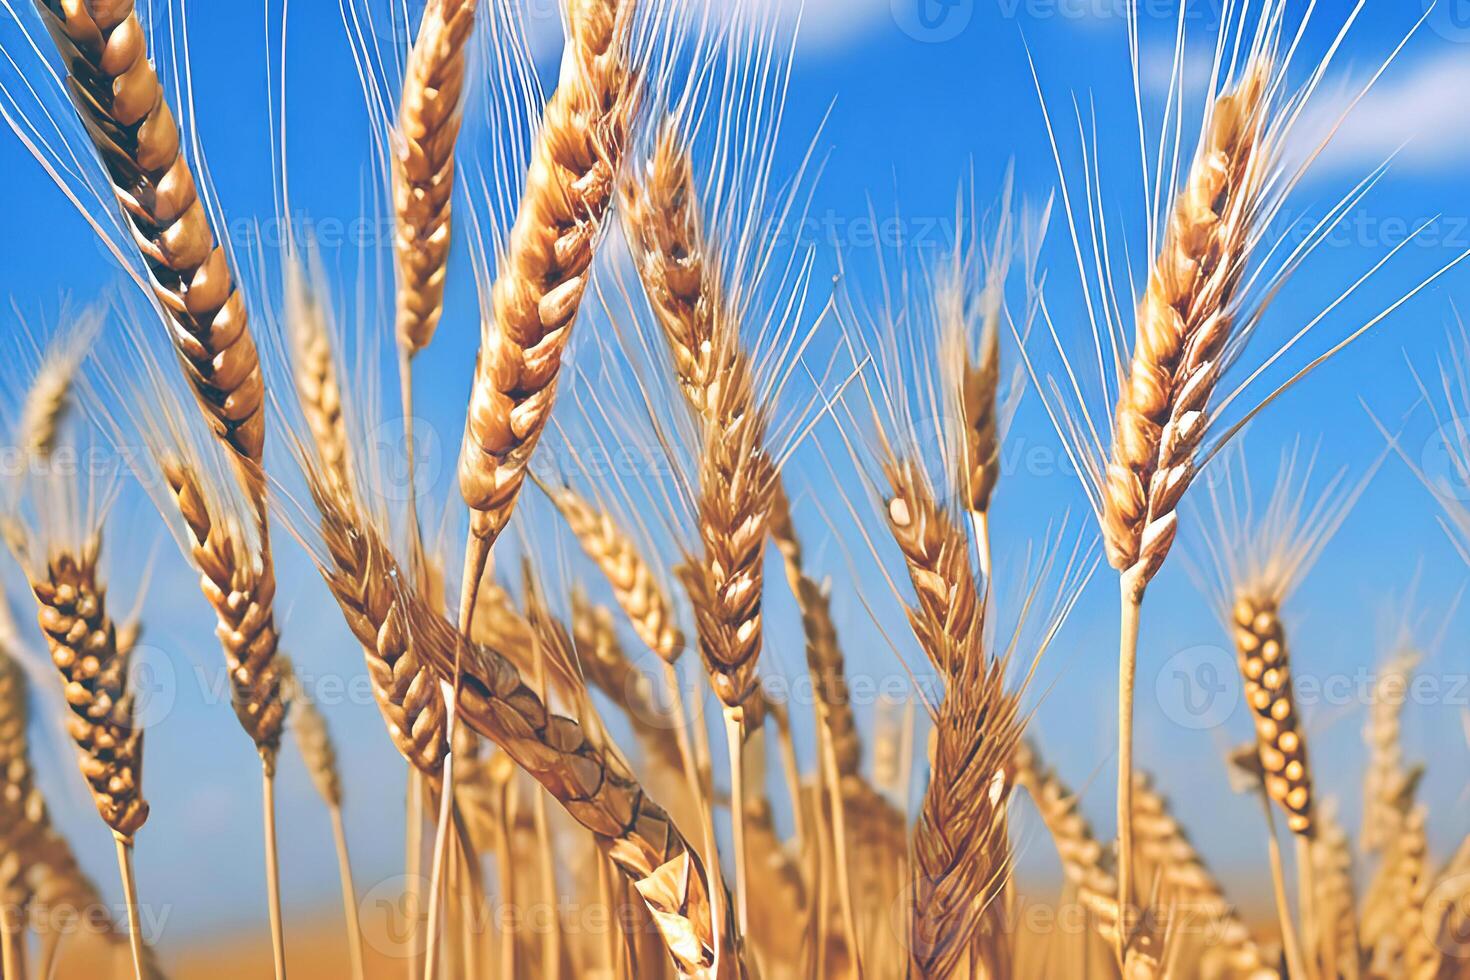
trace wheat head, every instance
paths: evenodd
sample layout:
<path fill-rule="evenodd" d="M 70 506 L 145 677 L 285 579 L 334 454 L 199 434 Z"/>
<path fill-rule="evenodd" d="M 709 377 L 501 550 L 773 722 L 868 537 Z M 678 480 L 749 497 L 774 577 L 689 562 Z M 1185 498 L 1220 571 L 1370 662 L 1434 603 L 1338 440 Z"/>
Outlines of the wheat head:
<path fill-rule="evenodd" d="M 1147 290 L 1138 308 L 1136 342 L 1115 412 L 1112 452 L 1107 464 L 1103 500 L 1103 534 L 1110 563 L 1125 576 L 1127 590 L 1139 597 L 1166 558 L 1177 530 L 1177 506 L 1193 477 L 1194 455 L 1207 427 L 1210 400 L 1223 366 L 1222 359 L 1234 328 L 1234 299 L 1243 281 L 1259 198 L 1266 176 L 1263 139 L 1271 74 L 1269 63 L 1258 61 L 1249 65 L 1235 88 L 1216 99 L 1199 153 L 1175 203 L 1163 244 L 1151 270 Z"/>
<path fill-rule="evenodd" d="M 344 795 L 336 748 L 324 717 L 305 691 L 289 660 L 281 658 L 285 675 L 285 696 L 290 708 L 290 728 L 312 781 L 319 794 L 330 808 L 337 809 L 342 806 Z"/>
<path fill-rule="evenodd" d="M 393 144 L 392 169 L 395 222 L 395 251 L 398 279 L 396 328 L 400 346 L 412 356 L 429 345 L 442 315 L 451 236 L 456 143 L 460 128 L 467 48 L 474 24 L 479 0 L 435 0 L 427 5 L 407 63 Z"/>
<path fill-rule="evenodd" d="M 44 565 L 22 560 L 38 609 L 38 620 L 63 683 L 67 732 L 77 747 L 79 765 L 101 817 L 119 839 L 130 842 L 146 821 L 150 810 L 142 794 L 143 730 L 134 725 L 134 694 L 130 691 L 128 658 L 118 652 L 116 627 L 107 611 L 106 592 L 99 569 L 103 539 L 95 530 L 77 547 L 49 541 Z M 18 555 L 27 553 L 24 541 L 14 544 Z"/>
<path fill-rule="evenodd" d="M 286 259 L 284 321 L 290 344 L 292 374 L 300 405 L 324 472 L 341 488 L 352 487 L 354 478 L 352 443 L 344 412 L 344 393 L 338 370 L 333 342 L 334 328 L 325 279 L 317 270 L 308 268 L 303 260 L 293 252 Z"/>
<path fill-rule="evenodd" d="M 226 443 L 254 475 L 262 459 L 265 432 L 263 376 L 243 297 L 234 281 L 227 250 L 218 243 L 181 144 L 179 129 L 149 57 L 146 34 L 132 0 L 80 3 L 69 0 L 35 0 L 66 65 L 68 89 L 109 176 L 152 280 L 153 290 L 170 323 L 170 335 L 188 381 L 216 436 Z"/>
<path fill-rule="evenodd" d="M 546 427 L 555 397 L 562 360 L 588 281 L 595 243 L 612 203 L 615 179 L 635 107 L 634 76 L 629 60 L 634 0 L 575 0 L 568 7 L 570 39 L 563 57 L 560 84 L 549 102 L 533 149 L 523 195 L 494 287 L 487 332 L 479 355 L 459 465 L 460 489 L 472 513 L 472 534 L 482 542 L 493 542 L 507 524 L 525 479 L 529 459 Z"/>
<path fill-rule="evenodd" d="M 1289 648 L 1277 605 L 1273 599 L 1242 594 L 1237 600 L 1234 612 L 1235 641 L 1246 700 L 1254 714 L 1258 748 L 1267 793 L 1287 812 L 1287 825 L 1294 834 L 1311 837 L 1313 833 L 1313 788 L 1304 735 L 1299 719 L 1292 683 Z"/>
<path fill-rule="evenodd" d="M 200 589 L 217 616 L 217 635 L 225 658 L 231 685 L 232 706 L 242 727 L 255 744 L 268 771 L 273 772 L 287 712 L 283 691 L 284 670 L 277 657 L 280 640 L 274 617 L 276 582 L 268 544 L 246 533 L 245 523 L 224 508 L 222 495 L 211 488 L 199 468 L 184 457 L 164 454 L 157 459 L 176 511 L 187 529 L 189 558 L 200 575 Z"/>
<path fill-rule="evenodd" d="M 684 649 L 684 638 L 678 627 L 671 600 L 662 587 L 657 575 L 631 539 L 608 512 L 600 510 L 569 487 L 546 487 L 547 493 L 587 554 L 611 584 L 614 596 L 640 639 L 665 663 L 676 664 Z"/>

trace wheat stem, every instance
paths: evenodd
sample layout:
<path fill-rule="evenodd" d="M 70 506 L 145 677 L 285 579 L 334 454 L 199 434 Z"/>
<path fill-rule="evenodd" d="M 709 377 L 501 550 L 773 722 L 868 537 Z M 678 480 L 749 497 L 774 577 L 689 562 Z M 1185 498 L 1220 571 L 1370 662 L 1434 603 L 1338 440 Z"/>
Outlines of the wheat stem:
<path fill-rule="evenodd" d="M 1309 977 L 1303 965 L 1300 943 L 1292 917 L 1285 879 L 1284 862 L 1276 829 L 1270 797 L 1262 788 L 1258 794 L 1262 802 L 1268 831 L 1268 844 L 1274 894 L 1282 936 L 1283 951 L 1288 965 L 1288 972 L 1291 977 Z"/>
<path fill-rule="evenodd" d="M 726 707 L 722 710 L 730 768 L 731 818 L 735 868 L 735 901 L 738 927 L 742 935 L 748 934 L 748 861 L 745 826 L 744 729 L 742 709 Z"/>
<path fill-rule="evenodd" d="M 450 753 L 445 759 L 430 874 L 426 926 L 426 951 L 423 975 L 424 980 L 434 980 L 437 974 L 441 943 L 439 920 L 442 914 L 441 894 L 444 887 L 445 866 L 449 841 L 449 829 L 453 800 L 453 771 L 454 754 Z"/>
<path fill-rule="evenodd" d="M 281 900 L 280 875 L 275 805 L 275 774 L 273 762 L 262 755 L 262 807 L 269 913 L 275 980 L 286 980 L 286 971 L 283 918 Z"/>
<path fill-rule="evenodd" d="M 1136 678 L 1136 666 L 1141 614 L 1141 599 L 1125 585 L 1122 590 L 1121 610 L 1118 703 L 1118 749 L 1117 818 L 1119 840 L 1118 899 L 1119 926 L 1117 937 L 1117 952 L 1120 963 L 1124 961 L 1132 931 L 1134 848 L 1133 825 L 1133 797 L 1134 701 Z"/>
<path fill-rule="evenodd" d="M 351 973 L 353 980 L 364 980 L 365 972 L 363 957 L 363 940 L 343 814 L 341 806 L 330 806 L 330 813 L 342 895 L 344 913 L 348 935 Z"/>
<path fill-rule="evenodd" d="M 405 903 L 410 912 L 413 924 L 410 954 L 405 965 L 409 980 L 419 980 L 423 955 L 423 939 L 418 927 L 418 917 L 423 903 L 422 880 L 423 818 L 427 778 L 420 768 L 410 766 L 405 812 L 405 868 L 406 886 Z"/>
<path fill-rule="evenodd" d="M 26 934 L 20 906 L 7 897 L 0 909 L 0 916 L 3 916 L 3 936 L 0 936 L 0 965 L 3 965 L 3 976 L 7 978 L 14 977 L 23 979 L 26 975 Z"/>
<path fill-rule="evenodd" d="M 120 877 L 124 892 L 129 926 L 129 941 L 136 980 L 144 980 L 144 953 L 138 909 L 137 889 L 132 857 L 132 844 L 130 840 L 118 834 L 113 834 Z M 21 977 L 23 973 L 11 973 L 7 970 L 6 976 Z"/>

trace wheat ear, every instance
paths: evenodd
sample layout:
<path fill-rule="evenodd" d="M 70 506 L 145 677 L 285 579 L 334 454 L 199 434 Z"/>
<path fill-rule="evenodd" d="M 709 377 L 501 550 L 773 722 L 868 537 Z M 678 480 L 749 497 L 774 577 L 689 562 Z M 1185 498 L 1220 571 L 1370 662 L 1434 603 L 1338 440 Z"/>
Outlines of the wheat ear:
<path fill-rule="evenodd" d="M 495 652 L 466 641 L 451 624 L 407 588 L 399 588 L 395 602 L 405 607 L 419 645 L 443 680 L 460 677 L 459 706 L 464 720 L 478 733 L 500 745 L 513 760 L 545 787 L 570 815 L 591 832 L 622 873 L 632 881 L 652 913 L 681 977 L 702 978 L 744 977 L 739 951 L 740 939 L 731 922 L 717 921 L 711 902 L 708 877 L 696 851 L 626 769 L 618 753 L 574 720 L 552 714 L 515 666 Z"/>
<path fill-rule="evenodd" d="M 186 377 L 214 431 L 242 461 L 258 494 L 265 489 L 257 477 L 265 438 L 263 377 L 242 294 L 236 287 L 226 249 L 217 242 L 192 171 L 182 149 L 179 129 L 147 52 L 147 37 L 132 0 L 99 3 L 35 0 L 66 65 L 68 89 L 109 176 L 152 280 L 154 292 L 171 325 L 170 334 Z"/>
<path fill-rule="evenodd" d="M 285 278 L 285 323 L 290 342 L 293 376 L 300 406 L 323 470 L 339 489 L 351 488 L 354 478 L 352 444 L 344 412 L 344 394 L 338 372 L 333 342 L 334 326 L 325 290 L 324 278 L 293 252 L 287 256 Z"/>
<path fill-rule="evenodd" d="M 286 673 L 285 684 L 286 697 L 290 707 L 290 727 L 296 743 L 314 785 L 329 811 L 332 824 L 349 946 L 349 959 L 353 980 L 364 980 L 362 935 L 357 911 L 358 907 L 343 819 L 344 795 L 336 748 L 325 719 L 307 694 L 288 659 L 283 661 Z"/>
<path fill-rule="evenodd" d="M 1349 837 L 1337 820 L 1332 800 L 1328 799 L 1317 809 L 1312 856 L 1320 926 L 1314 939 L 1315 966 L 1320 975 L 1358 980 L 1361 973 L 1361 950 L 1359 938 L 1353 854 Z"/>
<path fill-rule="evenodd" d="M 113 832 L 126 899 L 135 974 L 142 980 L 145 958 L 131 858 L 134 837 L 148 819 L 149 807 L 142 794 L 143 730 L 134 724 L 134 695 L 129 689 L 129 656 L 118 649 L 118 631 L 107 610 L 106 593 L 99 570 L 102 546 L 101 530 L 90 533 L 78 548 L 50 541 L 43 567 L 28 561 L 25 531 L 11 527 L 12 545 L 24 568 L 38 606 L 38 620 L 63 683 L 68 733 L 77 747 L 79 765 L 101 817 Z"/>
<path fill-rule="evenodd" d="M 334 490 L 324 472 L 308 464 L 307 474 L 329 560 L 319 562 L 319 571 L 344 614 L 347 625 L 362 646 L 376 702 L 395 747 L 412 766 L 436 783 L 441 777 L 448 750 L 446 707 L 436 678 L 415 643 L 409 627 L 392 598 L 397 567 L 391 554 L 377 539 L 360 535 L 357 530 L 366 523 L 356 499 Z"/>
<path fill-rule="evenodd" d="M 471 569 L 466 588 L 477 586 L 487 550 L 509 521 L 525 478 L 530 457 L 544 431 L 554 400 L 563 356 L 588 283 L 595 243 L 612 202 L 614 183 L 635 106 L 634 76 L 629 63 L 634 0 L 573 0 L 568 9 L 569 41 L 563 57 L 559 85 L 548 104 L 534 145 L 522 199 L 495 282 L 486 335 L 479 354 L 459 466 L 460 489 L 472 513 Z"/>
<path fill-rule="evenodd" d="M 918 597 L 907 613 L 918 642 L 942 676 L 946 688 L 935 719 L 930 784 L 923 803 L 913 841 L 914 904 L 910 929 L 910 970 L 917 977 L 949 977 L 966 970 L 1005 968 L 998 960 L 1004 952 L 994 940 L 998 900 L 1010 871 L 1004 818 L 1012 784 L 1011 762 L 1022 734 L 1018 695 L 1005 689 L 1005 660 L 992 658 L 985 649 L 983 605 L 969 557 L 969 540 L 938 502 L 917 464 L 892 456 L 883 467 L 890 487 L 885 509 L 890 531 L 904 556 Z"/>
<path fill-rule="evenodd" d="M 398 278 L 396 330 L 400 346 L 412 357 L 430 344 L 441 317 L 451 237 L 456 142 L 460 128 L 468 42 L 473 30 L 479 0 L 433 0 L 426 7 L 407 63 L 393 143 L 392 173 L 395 222 L 395 250 Z"/>
<path fill-rule="evenodd" d="M 1277 605 L 1273 599 L 1242 594 L 1234 608 L 1235 640 L 1246 699 L 1255 716 L 1258 749 L 1268 795 L 1286 811 L 1288 828 L 1295 834 L 1310 837 L 1313 833 L 1313 791 L 1305 741 L 1300 725 L 1292 685 L 1289 648 Z"/>
<path fill-rule="evenodd" d="M 241 522 L 226 514 L 210 494 L 196 467 L 181 457 L 163 457 L 158 461 L 176 508 L 188 531 L 191 560 L 201 575 L 200 588 L 218 617 L 217 634 L 225 657 L 231 683 L 232 703 L 238 720 L 257 747 L 267 770 L 273 772 L 287 711 L 282 695 L 283 670 L 276 657 L 280 638 L 274 622 L 275 582 L 273 565 L 262 548 L 252 548 Z"/>
<path fill-rule="evenodd" d="M 32 897 L 33 856 L 50 826 L 44 800 L 36 787 L 29 757 L 27 686 L 22 668 L 11 656 L 17 638 L 2 595 L 0 599 L 0 780 L 0 878 L 0 902 L 4 903 L 3 935 L 0 939 L 0 962 L 5 976 L 26 976 L 26 943 L 23 913 Z"/>
<path fill-rule="evenodd" d="M 1208 409 L 1234 325 L 1235 298 L 1244 277 L 1260 195 L 1266 176 L 1264 135 L 1271 74 L 1269 62 L 1258 60 L 1248 66 L 1236 87 L 1215 100 L 1195 162 L 1174 206 L 1162 248 L 1151 269 L 1147 291 L 1137 311 L 1136 341 L 1115 411 L 1112 454 L 1106 466 L 1102 512 L 1103 535 L 1110 562 L 1121 574 L 1118 801 L 1120 906 L 1132 902 L 1132 833 L 1133 703 L 1141 597 L 1170 550 L 1177 527 L 1177 506 L 1192 479 L 1195 454 L 1208 424 Z M 1118 952 L 1122 953 L 1129 937 L 1122 935 Z"/>
<path fill-rule="evenodd" d="M 675 664 L 684 650 L 684 637 L 678 627 L 670 598 L 664 590 L 657 575 L 645 560 L 636 545 L 608 512 L 599 509 L 571 488 L 546 486 L 545 490 L 584 550 L 611 584 L 614 596 L 639 638 L 665 663 Z"/>
<path fill-rule="evenodd" d="M 89 314 L 70 328 L 60 331 L 49 345 L 32 378 L 20 410 L 16 433 L 18 445 L 30 458 L 45 460 L 55 452 L 61 429 L 70 412 L 77 375 L 83 361 L 90 352 L 102 321 L 100 314 Z"/>

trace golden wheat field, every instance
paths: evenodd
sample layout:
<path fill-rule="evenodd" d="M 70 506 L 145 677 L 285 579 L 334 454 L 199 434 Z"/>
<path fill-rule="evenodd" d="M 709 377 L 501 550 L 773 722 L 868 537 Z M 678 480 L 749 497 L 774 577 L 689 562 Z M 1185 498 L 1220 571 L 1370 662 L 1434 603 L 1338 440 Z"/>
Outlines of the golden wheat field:
<path fill-rule="evenodd" d="M 1432 3 L 1285 0 L 1001 0 L 258 0 L 0 0 L 0 113 L 14 214 L 0 284 L 10 302 L 0 383 L 4 592 L 0 599 L 0 946 L 5 980 L 76 978 L 766 978 L 1470 980 L 1470 714 L 1455 624 L 1470 543 L 1470 333 L 1454 323 L 1464 258 L 1450 199 L 1393 235 L 1366 231 L 1378 199 L 1431 198 L 1432 145 L 1460 149 L 1470 50 Z M 890 188 L 855 189 L 851 158 L 895 157 Z M 886 71 L 932 93 L 895 110 Z M 983 33 L 1003 63 L 962 53 L 965 31 Z M 852 40 L 865 17 L 909 47 Z M 1371 601 L 1393 624 L 1370 639 L 1357 623 Z M 1434 57 L 1439 101 L 1410 96 Z"/>

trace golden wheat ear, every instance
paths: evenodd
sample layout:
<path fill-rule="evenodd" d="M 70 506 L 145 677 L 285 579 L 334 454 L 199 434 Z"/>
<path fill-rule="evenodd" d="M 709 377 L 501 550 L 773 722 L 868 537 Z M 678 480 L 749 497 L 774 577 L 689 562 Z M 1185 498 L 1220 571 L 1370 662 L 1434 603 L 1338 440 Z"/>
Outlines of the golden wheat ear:
<path fill-rule="evenodd" d="M 57 447 L 76 402 L 76 388 L 84 362 L 94 350 L 107 316 L 107 307 L 99 305 L 77 314 L 63 312 L 61 326 L 52 334 L 24 386 L 25 395 L 13 412 L 13 420 L 7 405 L 6 421 L 11 422 L 13 444 L 23 452 L 27 459 L 43 463 L 50 459 Z"/>

